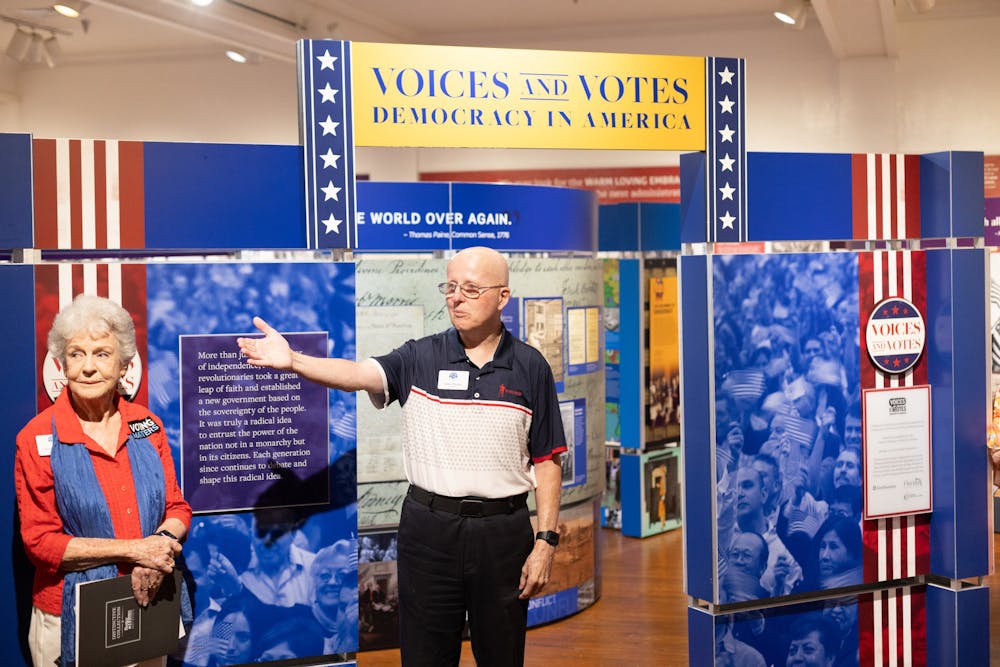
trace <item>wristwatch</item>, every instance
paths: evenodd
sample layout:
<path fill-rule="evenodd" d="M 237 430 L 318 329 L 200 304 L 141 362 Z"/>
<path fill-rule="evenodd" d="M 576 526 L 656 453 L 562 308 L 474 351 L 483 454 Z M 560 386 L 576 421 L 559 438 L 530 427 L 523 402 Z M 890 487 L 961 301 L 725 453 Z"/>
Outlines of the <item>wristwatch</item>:
<path fill-rule="evenodd" d="M 535 540 L 543 540 L 555 548 L 559 544 L 560 536 L 557 532 L 551 531 L 541 531 L 536 533 Z"/>

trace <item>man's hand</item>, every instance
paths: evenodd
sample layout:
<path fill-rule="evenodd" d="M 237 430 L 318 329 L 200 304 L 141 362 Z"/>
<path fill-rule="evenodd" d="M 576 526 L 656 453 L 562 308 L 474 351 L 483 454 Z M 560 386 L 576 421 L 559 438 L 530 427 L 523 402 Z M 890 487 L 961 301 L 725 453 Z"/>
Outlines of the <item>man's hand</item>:
<path fill-rule="evenodd" d="M 292 368 L 292 352 L 286 339 L 266 322 L 259 317 L 253 317 L 253 324 L 264 334 L 264 338 L 237 338 L 237 343 L 242 353 L 247 359 L 247 363 L 254 366 L 268 367 L 280 370 L 287 370 Z"/>
<path fill-rule="evenodd" d="M 534 547 L 525 562 L 522 568 L 519 586 L 519 599 L 527 599 L 539 593 L 548 582 L 554 557 L 555 548 L 543 540 L 536 540 Z"/>

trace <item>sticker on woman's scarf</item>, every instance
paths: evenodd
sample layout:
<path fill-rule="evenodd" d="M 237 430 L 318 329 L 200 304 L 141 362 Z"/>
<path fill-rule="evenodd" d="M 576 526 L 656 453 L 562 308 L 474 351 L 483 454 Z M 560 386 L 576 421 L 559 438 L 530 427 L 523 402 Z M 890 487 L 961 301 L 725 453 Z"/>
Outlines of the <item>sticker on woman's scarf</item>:
<path fill-rule="evenodd" d="M 437 388 L 441 390 L 468 390 L 469 371 L 447 370 L 439 370 Z"/>
<path fill-rule="evenodd" d="M 138 438 L 146 438 L 150 435 L 160 430 L 159 426 L 150 416 L 143 419 L 130 421 L 128 424 L 132 436 Z"/>

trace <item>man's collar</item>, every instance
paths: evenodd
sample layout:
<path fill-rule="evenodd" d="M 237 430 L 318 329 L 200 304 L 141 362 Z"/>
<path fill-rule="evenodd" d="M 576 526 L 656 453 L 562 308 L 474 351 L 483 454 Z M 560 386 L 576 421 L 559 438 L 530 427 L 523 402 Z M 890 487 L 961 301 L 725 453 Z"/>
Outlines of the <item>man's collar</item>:
<path fill-rule="evenodd" d="M 513 347 L 512 336 L 505 326 L 501 324 L 501 337 L 494 355 L 492 362 L 494 366 L 509 369 L 513 367 Z M 448 363 L 457 363 L 469 359 L 457 330 L 453 327 L 447 331 L 448 346 Z"/>

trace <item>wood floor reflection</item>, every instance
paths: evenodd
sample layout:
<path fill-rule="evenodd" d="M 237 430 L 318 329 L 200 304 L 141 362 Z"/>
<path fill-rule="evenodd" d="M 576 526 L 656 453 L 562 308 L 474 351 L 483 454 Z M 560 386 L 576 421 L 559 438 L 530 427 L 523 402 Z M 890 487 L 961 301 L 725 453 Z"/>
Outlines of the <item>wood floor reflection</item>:
<path fill-rule="evenodd" d="M 688 664 L 686 607 L 688 601 L 682 590 L 682 532 L 678 530 L 645 539 L 625 538 L 617 531 L 599 529 L 598 537 L 603 543 L 601 599 L 592 607 L 564 620 L 528 631 L 526 665 L 548 667 L 577 666 L 598 667 L 627 665 L 637 667 Z M 985 583 L 990 586 L 990 664 L 1000 666 L 1000 575 L 995 574 L 985 578 Z M 359 667 L 399 666 L 398 649 L 359 653 Z M 464 642 L 461 667 L 471 667 L 475 664 L 468 642 Z M 994 553 L 1000 557 L 1000 539 L 994 545 Z"/>

